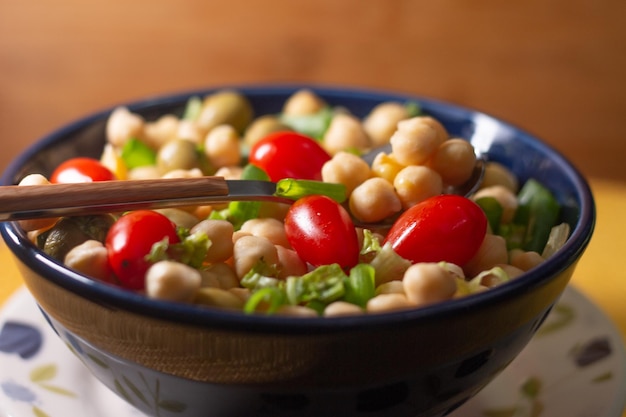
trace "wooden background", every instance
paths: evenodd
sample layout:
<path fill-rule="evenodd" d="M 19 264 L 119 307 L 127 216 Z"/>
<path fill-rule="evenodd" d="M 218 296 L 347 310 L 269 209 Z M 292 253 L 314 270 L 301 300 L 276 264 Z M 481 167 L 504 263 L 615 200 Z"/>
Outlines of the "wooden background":
<path fill-rule="evenodd" d="M 538 135 L 568 156 L 587 176 L 626 181 L 624 126 L 626 99 L 626 0 L 529 0 L 525 1 L 475 0 L 398 1 L 394 0 L 269 0 L 244 2 L 195 0 L 0 0 L 0 169 L 4 169 L 15 155 L 47 132 L 81 116 L 124 101 L 174 91 L 236 83 L 281 82 L 305 82 L 388 89 L 419 94 L 474 107 L 507 120 Z"/>

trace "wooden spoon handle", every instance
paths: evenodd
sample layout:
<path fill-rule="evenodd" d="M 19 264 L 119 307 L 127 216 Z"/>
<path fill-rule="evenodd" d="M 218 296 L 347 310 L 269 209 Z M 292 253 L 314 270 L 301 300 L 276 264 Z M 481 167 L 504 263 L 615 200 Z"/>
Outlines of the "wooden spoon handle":
<path fill-rule="evenodd" d="M 157 208 L 162 205 L 168 207 L 198 204 L 202 202 L 215 201 L 223 197 L 222 201 L 228 201 L 229 189 L 228 182 L 221 177 L 203 177 L 199 178 L 167 179 L 120 181 L 111 181 L 87 183 L 22 186 L 0 186 L 0 221 L 25 219 L 104 212 L 116 212 L 144 208 Z"/>

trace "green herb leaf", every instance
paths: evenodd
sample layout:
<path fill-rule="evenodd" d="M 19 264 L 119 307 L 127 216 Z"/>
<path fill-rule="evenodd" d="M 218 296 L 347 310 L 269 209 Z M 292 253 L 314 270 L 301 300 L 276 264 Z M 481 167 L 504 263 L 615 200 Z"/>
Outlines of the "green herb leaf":
<path fill-rule="evenodd" d="M 121 157 L 124 162 L 125 166 L 129 169 L 145 166 L 152 166 L 156 165 L 156 160 L 157 156 L 154 150 L 142 141 L 136 138 L 130 138 L 123 146 L 121 152 Z"/>
<path fill-rule="evenodd" d="M 529 179 L 524 185 L 518 194 L 518 198 L 521 209 L 522 222 L 515 220 L 515 223 L 527 225 L 526 233 L 524 238 L 523 247 L 526 251 L 534 251 L 542 254 L 552 228 L 557 223 L 560 213 L 560 206 L 557 200 L 547 188 L 537 181 L 533 179 Z"/>
<path fill-rule="evenodd" d="M 285 304 L 286 298 L 284 293 L 280 288 L 274 287 L 266 287 L 255 291 L 249 298 L 244 306 L 244 312 L 247 314 L 251 314 L 257 311 L 260 305 L 265 303 L 269 304 L 266 313 L 269 314 L 273 314 L 281 306 Z"/>

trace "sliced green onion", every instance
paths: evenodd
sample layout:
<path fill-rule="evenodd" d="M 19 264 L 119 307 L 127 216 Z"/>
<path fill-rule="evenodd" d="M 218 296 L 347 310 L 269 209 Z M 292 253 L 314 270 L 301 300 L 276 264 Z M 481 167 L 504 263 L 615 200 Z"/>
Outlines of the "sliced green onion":
<path fill-rule="evenodd" d="M 189 234 L 187 229 L 179 229 L 180 242 L 171 244 L 167 238 L 153 244 L 149 253 L 145 259 L 152 263 L 164 260 L 174 260 L 185 264 L 197 269 L 203 265 L 207 253 L 212 244 L 206 233 L 200 232 Z"/>
<path fill-rule="evenodd" d="M 480 292 L 484 287 L 482 283 L 483 278 L 490 275 L 494 277 L 498 283 L 497 286 L 510 280 L 510 278 L 504 269 L 498 266 L 482 272 L 480 274 L 468 281 L 470 293 Z"/>
<path fill-rule="evenodd" d="M 397 254 L 392 248 L 390 243 L 386 243 L 372 260 L 370 264 L 375 269 L 376 285 L 377 286 L 393 280 L 402 280 L 405 272 L 411 264 L 411 262 Z"/>
<path fill-rule="evenodd" d="M 285 295 L 279 288 L 273 287 L 265 287 L 254 292 L 249 298 L 245 304 L 243 309 L 246 314 L 251 314 L 257 311 L 260 305 L 267 303 L 269 305 L 265 313 L 269 315 L 275 313 L 281 306 L 285 304 Z"/>
<path fill-rule="evenodd" d="M 378 254 L 382 249 L 380 241 L 376 235 L 369 229 L 363 229 L 363 241 L 362 246 L 360 251 L 360 255 Z"/>
<path fill-rule="evenodd" d="M 320 181 L 294 179 L 288 178 L 279 180 L 276 187 L 275 195 L 281 197 L 297 200 L 308 195 L 324 195 L 329 197 L 339 203 L 343 203 L 347 198 L 347 193 L 345 185 L 337 183 L 328 183 Z"/>
<path fill-rule="evenodd" d="M 335 111 L 330 107 L 325 107 L 316 113 L 303 115 L 289 115 L 283 114 L 279 115 L 280 121 L 298 132 L 318 140 L 322 139 L 332 120 Z"/>
<path fill-rule="evenodd" d="M 367 264 L 362 263 L 357 265 L 350 270 L 350 273 L 345 282 L 345 293 L 344 300 L 348 302 L 364 308 L 369 300 L 375 296 L 376 289 L 375 282 L 375 271 L 373 267 Z"/>
<path fill-rule="evenodd" d="M 261 258 L 242 278 L 240 282 L 242 286 L 251 290 L 257 290 L 262 288 L 273 287 L 279 288 L 283 282 L 275 277 L 277 271 L 275 265 L 270 265 Z"/>
<path fill-rule="evenodd" d="M 345 294 L 344 280 L 347 276 L 338 264 L 330 264 L 321 266 L 299 277 L 288 277 L 285 283 L 285 289 L 289 303 L 294 305 L 311 302 L 315 300 L 326 304 L 339 299 Z"/>
<path fill-rule="evenodd" d="M 137 138 L 130 138 L 123 146 L 121 152 L 121 157 L 124 162 L 125 166 L 129 169 L 145 166 L 152 166 L 156 164 L 156 152 L 146 144 Z"/>
<path fill-rule="evenodd" d="M 196 120 L 199 116 L 201 112 L 203 106 L 203 102 L 200 97 L 194 96 L 187 101 L 185 109 L 182 118 L 184 120 L 188 120 L 192 121 Z"/>
<path fill-rule="evenodd" d="M 550 257 L 559 249 L 564 245 L 568 238 L 570 233 L 570 225 L 567 223 L 562 223 L 552 228 L 547 242 L 543 251 L 541 255 L 544 259 L 548 259 Z"/>

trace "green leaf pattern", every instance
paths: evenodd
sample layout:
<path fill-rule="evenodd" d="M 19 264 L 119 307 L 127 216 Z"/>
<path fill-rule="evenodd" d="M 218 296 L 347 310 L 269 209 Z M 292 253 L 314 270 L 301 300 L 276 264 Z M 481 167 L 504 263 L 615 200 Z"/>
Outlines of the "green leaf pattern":
<path fill-rule="evenodd" d="M 530 376 L 519 385 L 518 392 L 518 399 L 516 403 L 505 407 L 484 409 L 482 412 L 482 417 L 542 417 L 545 409 L 544 403 L 540 398 L 550 396 L 549 392 L 552 386 L 545 386 L 542 379 L 538 376 Z M 562 330 L 574 323 L 577 317 L 575 309 L 571 306 L 564 303 L 558 303 L 552 310 L 550 318 L 551 320 L 543 324 L 541 328 L 536 333 L 535 337 L 542 337 Z M 591 379 L 591 383 L 601 383 L 612 379 L 613 375 L 612 371 L 606 371 Z M 581 343 L 574 346 L 570 351 L 577 352 L 584 350 L 584 345 L 588 345 L 595 341 L 586 341 L 586 343 Z M 563 375 L 561 380 L 568 378 L 571 375 Z M 594 363 L 603 357 L 601 356 L 590 363 Z M 579 367 L 583 366 L 578 364 Z"/>

